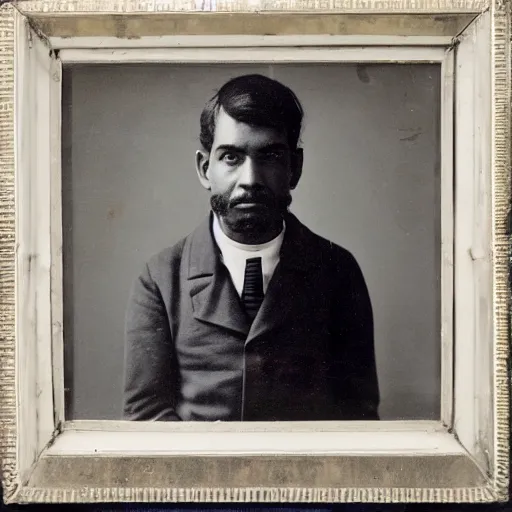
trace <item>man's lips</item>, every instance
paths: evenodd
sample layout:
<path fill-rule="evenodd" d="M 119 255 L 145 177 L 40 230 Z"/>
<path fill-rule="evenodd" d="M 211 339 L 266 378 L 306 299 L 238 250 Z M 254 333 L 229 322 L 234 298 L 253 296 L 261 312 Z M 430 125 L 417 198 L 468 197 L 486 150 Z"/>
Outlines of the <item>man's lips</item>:
<path fill-rule="evenodd" d="M 264 208 L 268 207 L 268 204 L 264 202 L 248 201 L 246 202 L 237 202 L 234 206 L 233 204 L 233 208 L 244 209 L 260 208 Z"/>

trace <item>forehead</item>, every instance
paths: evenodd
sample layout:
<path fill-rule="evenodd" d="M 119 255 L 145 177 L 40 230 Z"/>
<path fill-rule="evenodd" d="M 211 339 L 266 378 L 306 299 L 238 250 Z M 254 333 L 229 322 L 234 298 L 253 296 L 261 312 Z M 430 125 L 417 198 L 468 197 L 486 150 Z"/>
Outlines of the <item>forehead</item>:
<path fill-rule="evenodd" d="M 240 122 L 231 117 L 222 109 L 220 109 L 216 121 L 212 151 L 220 145 L 233 145 L 243 147 L 250 147 L 255 148 L 278 143 L 287 144 L 286 134 L 279 130 L 269 127 L 254 126 Z"/>

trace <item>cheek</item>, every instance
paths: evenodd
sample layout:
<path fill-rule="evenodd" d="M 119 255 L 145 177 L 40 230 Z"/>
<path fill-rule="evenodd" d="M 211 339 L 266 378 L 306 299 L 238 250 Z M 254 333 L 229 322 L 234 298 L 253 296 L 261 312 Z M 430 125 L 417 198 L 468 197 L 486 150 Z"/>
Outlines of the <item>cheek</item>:
<path fill-rule="evenodd" d="M 212 193 L 217 194 L 222 194 L 229 190 L 233 188 L 234 179 L 234 175 L 221 168 L 217 165 L 209 170 L 210 171 L 209 178 Z"/>
<path fill-rule="evenodd" d="M 268 174 L 268 183 L 269 187 L 273 189 L 274 192 L 284 192 L 289 191 L 290 187 L 290 183 L 291 175 L 289 171 L 285 169 L 279 169 L 275 168 L 272 172 Z"/>

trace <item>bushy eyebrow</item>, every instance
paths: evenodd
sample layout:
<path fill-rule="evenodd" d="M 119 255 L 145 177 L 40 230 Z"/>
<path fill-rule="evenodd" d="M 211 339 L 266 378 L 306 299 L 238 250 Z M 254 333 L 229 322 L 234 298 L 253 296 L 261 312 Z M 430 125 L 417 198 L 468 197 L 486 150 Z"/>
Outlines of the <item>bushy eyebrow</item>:
<path fill-rule="evenodd" d="M 223 144 L 224 145 L 219 145 L 215 150 L 215 152 L 227 151 L 240 152 L 244 151 L 245 150 L 241 147 L 235 145 Z"/>
<path fill-rule="evenodd" d="M 265 151 L 263 152 L 270 151 L 288 151 L 289 149 L 288 145 L 283 143 L 271 143 L 273 144 L 266 145 L 259 149 L 259 151 Z"/>
<path fill-rule="evenodd" d="M 258 152 L 262 152 L 279 151 L 277 150 L 285 151 L 289 150 L 288 145 L 284 143 L 270 143 L 272 144 L 264 145 L 257 149 Z M 226 151 L 230 151 L 237 152 L 241 153 L 246 152 L 246 147 L 229 144 L 224 144 L 218 146 L 215 150 L 215 152 Z"/>

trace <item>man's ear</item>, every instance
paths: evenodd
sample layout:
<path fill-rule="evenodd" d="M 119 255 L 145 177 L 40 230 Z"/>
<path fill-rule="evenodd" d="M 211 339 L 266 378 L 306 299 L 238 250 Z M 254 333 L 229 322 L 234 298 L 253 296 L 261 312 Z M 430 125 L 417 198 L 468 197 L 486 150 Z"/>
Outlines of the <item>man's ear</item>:
<path fill-rule="evenodd" d="M 296 188 L 302 174 L 303 162 L 303 148 L 298 148 L 292 153 L 291 168 L 291 172 L 290 187 L 292 190 Z"/>
<path fill-rule="evenodd" d="M 211 188 L 208 172 L 210 156 L 208 152 L 202 149 L 196 151 L 195 160 L 196 171 L 201 184 L 205 189 L 210 190 Z"/>

